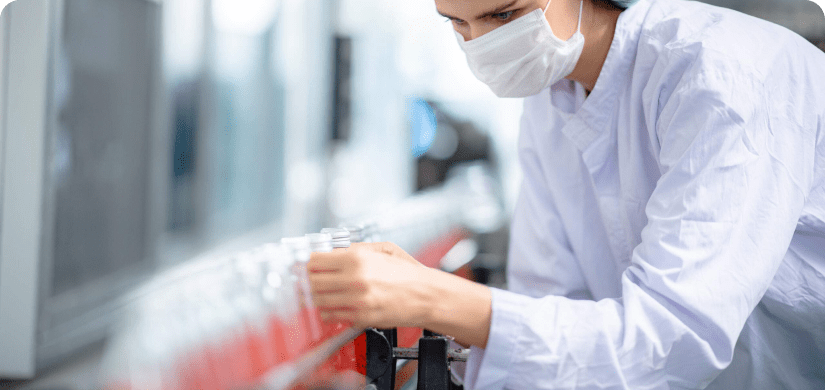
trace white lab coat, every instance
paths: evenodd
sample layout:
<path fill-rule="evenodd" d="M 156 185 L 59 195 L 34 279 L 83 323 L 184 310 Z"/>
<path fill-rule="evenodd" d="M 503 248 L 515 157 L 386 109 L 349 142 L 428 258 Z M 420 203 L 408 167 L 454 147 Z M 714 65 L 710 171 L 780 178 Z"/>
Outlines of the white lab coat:
<path fill-rule="evenodd" d="M 766 389 L 825 389 L 825 55 L 800 37 L 780 27 L 728 10 L 681 0 L 643 0 L 620 15 L 613 43 L 595 88 L 586 100 L 580 85 L 564 80 L 525 101 L 520 140 L 520 157 L 525 177 L 513 221 L 508 276 L 510 292 L 493 289 L 491 330 L 486 349 L 472 348 L 465 379 L 467 389 Z"/>

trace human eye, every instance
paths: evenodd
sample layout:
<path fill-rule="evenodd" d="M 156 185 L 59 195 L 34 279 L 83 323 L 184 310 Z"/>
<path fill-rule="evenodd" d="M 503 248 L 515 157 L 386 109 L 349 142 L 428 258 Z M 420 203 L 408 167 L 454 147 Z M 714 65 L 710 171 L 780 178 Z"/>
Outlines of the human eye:
<path fill-rule="evenodd" d="M 455 25 L 459 26 L 465 24 L 466 22 L 460 19 L 456 18 L 449 17 L 445 17 L 446 19 L 446 21 L 451 22 Z"/>
<path fill-rule="evenodd" d="M 510 11 L 506 11 L 491 15 L 491 17 L 497 20 L 502 21 L 506 21 L 510 19 L 513 15 L 515 13 L 515 9 Z"/>

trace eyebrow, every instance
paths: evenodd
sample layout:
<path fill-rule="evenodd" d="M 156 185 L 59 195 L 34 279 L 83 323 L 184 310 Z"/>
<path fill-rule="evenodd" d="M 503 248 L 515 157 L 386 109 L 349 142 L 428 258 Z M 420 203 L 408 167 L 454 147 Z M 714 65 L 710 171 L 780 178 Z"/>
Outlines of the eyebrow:
<path fill-rule="evenodd" d="M 475 19 L 480 19 L 497 14 L 503 12 L 507 9 L 515 5 L 519 0 L 514 0 L 506 4 L 499 6 L 495 9 L 486 11 L 475 17 Z M 440 11 L 437 11 L 440 15 L 450 19 L 457 19 L 462 20 L 460 18 L 446 14 Z"/>

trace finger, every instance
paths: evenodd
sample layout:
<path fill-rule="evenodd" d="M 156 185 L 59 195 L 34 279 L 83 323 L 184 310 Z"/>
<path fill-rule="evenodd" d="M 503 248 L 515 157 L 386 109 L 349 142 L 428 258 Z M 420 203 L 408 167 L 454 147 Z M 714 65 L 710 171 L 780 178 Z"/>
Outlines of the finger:
<path fill-rule="evenodd" d="M 362 293 L 365 289 L 363 283 L 355 281 L 348 281 L 346 282 L 337 282 L 326 284 L 320 284 L 316 286 L 311 286 L 311 293 L 315 295 L 344 293 L 351 294 L 357 294 Z"/>
<path fill-rule="evenodd" d="M 331 310 L 321 310 L 320 315 L 323 321 L 327 322 L 331 322 L 336 321 L 341 322 L 354 323 L 357 316 L 355 311 L 346 309 L 335 309 Z"/>
<path fill-rule="evenodd" d="M 309 263 L 307 265 L 308 272 L 334 272 L 343 270 L 346 266 L 349 252 L 337 252 L 320 253 L 312 252 Z"/>
<path fill-rule="evenodd" d="M 380 327 L 385 328 L 394 327 L 398 324 L 379 320 L 384 316 L 379 311 L 354 308 L 319 308 L 319 312 L 321 313 L 321 317 L 324 321 L 329 322 L 337 321 L 350 323 L 352 326 L 360 328 L 371 327 Z"/>
<path fill-rule="evenodd" d="M 346 290 L 352 286 L 352 282 L 350 278 L 345 277 L 343 273 L 337 272 L 339 273 L 313 273 L 309 274 L 309 284 L 312 289 L 312 293 L 322 293 Z"/>
<path fill-rule="evenodd" d="M 350 292 L 343 291 L 341 292 L 334 292 L 313 294 L 313 300 L 317 308 L 324 310 L 337 310 L 341 309 L 352 310 L 364 307 L 363 303 L 359 303 L 360 297 Z"/>

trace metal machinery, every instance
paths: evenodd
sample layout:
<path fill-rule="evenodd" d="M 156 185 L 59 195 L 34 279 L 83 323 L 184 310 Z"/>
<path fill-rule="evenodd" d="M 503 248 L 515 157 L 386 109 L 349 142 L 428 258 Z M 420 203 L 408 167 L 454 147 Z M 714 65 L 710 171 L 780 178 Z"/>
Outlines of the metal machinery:
<path fill-rule="evenodd" d="M 463 388 L 452 380 L 451 373 L 451 363 L 455 361 L 466 362 L 469 354 L 467 350 L 450 348 L 450 341 L 447 337 L 425 330 L 422 337 L 418 340 L 417 348 L 405 348 L 397 346 L 397 329 L 366 329 L 366 352 L 368 389 L 383 390 L 395 389 L 398 363 L 405 360 L 417 360 L 417 390 L 457 390 Z"/>

